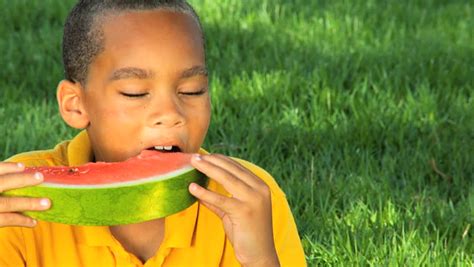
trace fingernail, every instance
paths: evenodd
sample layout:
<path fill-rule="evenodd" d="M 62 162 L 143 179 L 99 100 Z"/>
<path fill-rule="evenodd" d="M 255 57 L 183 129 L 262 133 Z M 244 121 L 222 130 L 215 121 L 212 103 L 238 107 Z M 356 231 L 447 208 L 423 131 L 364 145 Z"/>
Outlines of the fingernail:
<path fill-rule="evenodd" d="M 37 172 L 34 174 L 34 178 L 37 180 L 42 181 L 43 179 L 43 174 L 39 172 Z"/>
<path fill-rule="evenodd" d="M 43 207 L 47 207 L 51 204 L 50 203 L 49 199 L 41 199 L 40 201 L 40 205 Z"/>
<path fill-rule="evenodd" d="M 201 155 L 199 154 L 194 154 L 193 157 L 196 161 L 201 161 L 202 159 Z"/>
<path fill-rule="evenodd" d="M 34 218 L 31 222 L 31 226 L 36 226 L 37 222 Z"/>
<path fill-rule="evenodd" d="M 23 169 L 25 167 L 23 163 L 17 163 L 17 166 L 19 169 Z"/>
<path fill-rule="evenodd" d="M 196 184 L 192 183 L 190 185 L 190 190 L 193 191 L 197 191 L 198 188 Z"/>

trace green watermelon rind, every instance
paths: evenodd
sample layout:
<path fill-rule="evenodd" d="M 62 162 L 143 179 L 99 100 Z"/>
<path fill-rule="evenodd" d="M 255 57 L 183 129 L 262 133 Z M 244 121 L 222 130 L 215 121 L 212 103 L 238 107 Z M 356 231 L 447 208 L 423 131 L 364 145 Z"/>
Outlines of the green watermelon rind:
<path fill-rule="evenodd" d="M 50 209 L 45 211 L 28 211 L 22 212 L 35 219 L 52 222 L 75 225 L 93 226 L 116 225 L 136 223 L 164 217 L 182 211 L 197 201 L 188 191 L 189 183 L 194 182 L 206 188 L 208 180 L 206 176 L 195 169 L 192 169 L 173 178 L 134 185 L 116 186 L 107 188 L 82 187 L 76 188 L 66 187 L 62 188 L 54 187 L 47 187 L 41 185 L 11 190 L 3 193 L 8 196 L 39 197 L 46 197 L 50 199 L 52 204 Z"/>

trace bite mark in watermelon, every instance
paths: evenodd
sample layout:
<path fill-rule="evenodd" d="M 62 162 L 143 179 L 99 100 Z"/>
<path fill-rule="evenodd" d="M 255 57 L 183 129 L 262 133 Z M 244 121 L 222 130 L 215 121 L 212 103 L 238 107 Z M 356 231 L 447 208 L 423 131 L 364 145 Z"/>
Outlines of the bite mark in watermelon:
<path fill-rule="evenodd" d="M 44 211 L 28 211 L 24 213 L 34 218 L 46 221 L 77 225 L 115 225 L 135 223 L 164 217 L 183 210 L 193 204 L 196 200 L 188 191 L 188 186 L 192 181 L 206 187 L 207 181 L 206 176 L 195 169 L 190 164 L 191 154 L 179 153 L 162 153 L 154 151 L 143 151 L 140 155 L 122 162 L 116 162 L 108 163 L 104 162 L 90 163 L 81 166 L 73 167 L 58 166 L 54 167 L 33 167 L 24 169 L 28 173 L 41 172 L 44 176 L 44 182 L 36 186 L 10 190 L 3 194 L 11 196 L 44 197 L 51 199 L 51 209 Z"/>

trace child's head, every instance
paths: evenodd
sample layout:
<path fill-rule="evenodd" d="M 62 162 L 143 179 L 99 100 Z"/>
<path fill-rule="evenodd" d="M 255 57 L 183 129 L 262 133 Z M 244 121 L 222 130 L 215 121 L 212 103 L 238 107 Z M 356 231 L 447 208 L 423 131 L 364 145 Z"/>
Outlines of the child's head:
<path fill-rule="evenodd" d="M 88 68 L 93 60 L 104 48 L 104 40 L 103 23 L 108 18 L 129 12 L 160 10 L 172 11 L 189 15 L 193 17 L 201 28 L 199 18 L 192 7 L 185 1 L 169 1 L 164 0 L 146 1 L 140 1 L 94 0 L 87 1 L 81 0 L 71 11 L 64 26 L 63 45 L 63 58 L 65 78 L 71 81 L 76 81 L 84 84 L 87 80 Z"/>
<path fill-rule="evenodd" d="M 210 105 L 203 36 L 198 17 L 190 6 L 184 1 L 140 1 L 86 0 L 78 3 L 71 12 L 65 26 L 63 44 L 63 54 L 66 79 L 59 84 L 57 96 L 62 117 L 71 126 L 77 128 L 87 128 L 96 160 L 109 161 L 123 160 L 155 146 L 173 146 L 184 152 L 197 152 L 205 137 L 210 119 Z"/>

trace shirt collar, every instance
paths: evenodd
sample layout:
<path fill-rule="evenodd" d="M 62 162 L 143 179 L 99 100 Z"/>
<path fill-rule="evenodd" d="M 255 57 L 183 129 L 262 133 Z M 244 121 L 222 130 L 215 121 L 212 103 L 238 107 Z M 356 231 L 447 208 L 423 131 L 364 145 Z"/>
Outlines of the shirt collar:
<path fill-rule="evenodd" d="M 165 234 L 162 246 L 172 248 L 180 248 L 191 247 L 200 205 L 197 201 L 185 210 L 169 216 L 165 218 Z M 83 130 L 74 138 L 69 142 L 67 155 L 69 166 L 78 166 L 92 161 L 94 157 L 90 141 L 86 130 Z M 81 243 L 92 246 L 115 246 L 119 245 L 117 240 L 111 234 L 109 227 L 105 226 L 77 226 L 78 240 Z M 200 149 L 199 154 L 209 154 L 204 149 Z"/>
<path fill-rule="evenodd" d="M 67 153 L 69 166 L 77 166 L 85 164 L 92 161 L 94 157 L 90 141 L 86 130 L 83 130 L 71 140 L 68 146 Z"/>
<path fill-rule="evenodd" d="M 200 205 L 197 202 L 192 205 L 183 211 L 169 216 L 165 218 L 165 235 L 163 243 L 164 247 L 177 248 L 184 248 L 192 246 L 192 240 L 193 238 Z"/>

